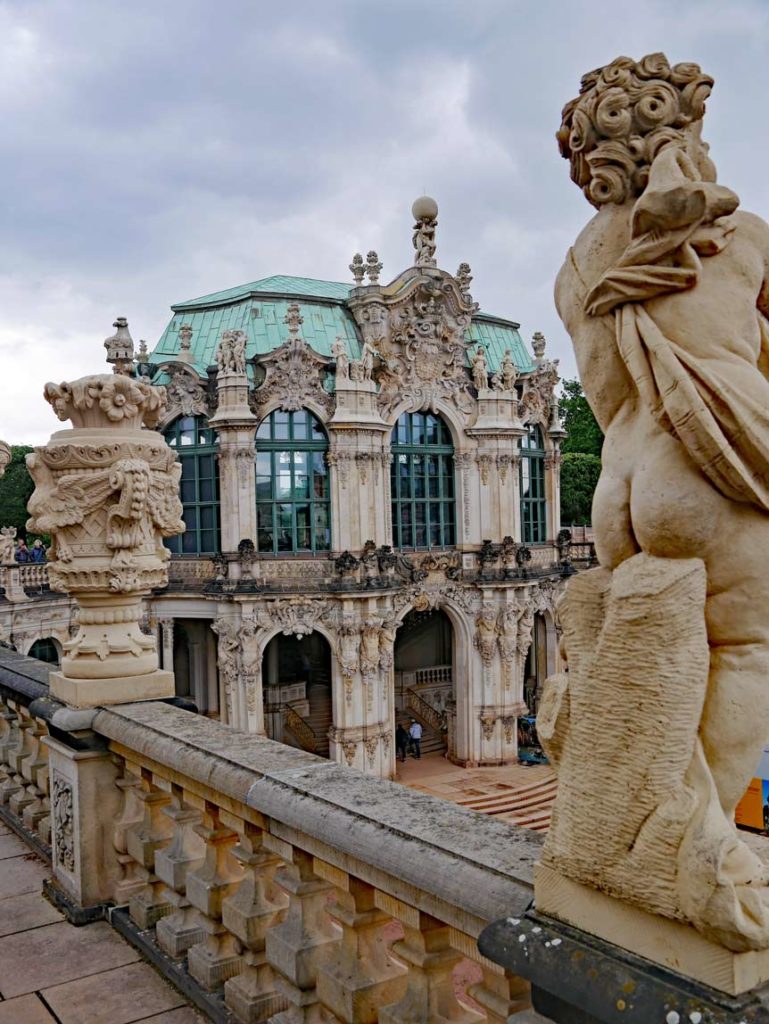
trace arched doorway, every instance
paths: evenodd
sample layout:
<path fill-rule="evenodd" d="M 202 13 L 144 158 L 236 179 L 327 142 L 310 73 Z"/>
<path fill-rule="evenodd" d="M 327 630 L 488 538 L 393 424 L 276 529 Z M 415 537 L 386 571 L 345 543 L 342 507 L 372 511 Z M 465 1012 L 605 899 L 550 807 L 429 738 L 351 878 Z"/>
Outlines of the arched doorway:
<path fill-rule="evenodd" d="M 301 637 L 278 634 L 269 641 L 264 650 L 262 666 L 263 693 L 266 731 L 270 738 L 326 757 L 330 754 L 328 732 L 333 722 L 331 671 L 331 651 L 328 641 L 317 631 Z"/>
<path fill-rule="evenodd" d="M 58 642 L 51 637 L 35 640 L 28 653 L 28 656 L 42 661 L 48 664 L 60 666 L 60 648 Z"/>
<path fill-rule="evenodd" d="M 455 689 L 453 665 L 454 636 L 451 621 L 443 611 L 437 609 L 425 611 L 411 610 L 403 619 L 396 635 L 394 651 L 395 699 L 395 723 L 403 722 L 407 730 L 411 719 L 416 719 L 423 726 L 422 753 L 444 752 L 452 746 L 453 724 L 455 717 Z"/>
<path fill-rule="evenodd" d="M 545 616 L 541 613 L 535 613 L 534 618 L 531 643 L 527 653 L 524 668 L 524 700 L 529 710 L 530 715 L 536 715 L 543 684 L 549 672 L 548 665 L 548 634 Z"/>

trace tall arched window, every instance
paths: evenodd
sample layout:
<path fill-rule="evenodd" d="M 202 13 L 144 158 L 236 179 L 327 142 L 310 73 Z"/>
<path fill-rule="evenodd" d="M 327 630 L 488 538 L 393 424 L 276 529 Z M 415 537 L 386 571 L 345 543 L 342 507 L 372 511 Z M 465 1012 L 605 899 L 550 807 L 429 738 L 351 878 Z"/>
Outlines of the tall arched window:
<path fill-rule="evenodd" d="M 166 546 L 175 554 L 213 554 L 220 550 L 219 486 L 217 461 L 218 437 L 215 430 L 209 427 L 206 418 L 201 416 L 177 418 L 164 432 L 167 443 L 177 451 L 182 468 L 180 492 L 186 529 L 185 534 L 165 539 Z"/>
<path fill-rule="evenodd" d="M 394 546 L 401 548 L 425 549 L 454 546 L 456 541 L 453 443 L 448 428 L 440 417 L 430 413 L 405 413 L 399 419 L 393 431 L 391 441 L 393 460 L 391 469 L 392 513 Z"/>
<path fill-rule="evenodd" d="M 547 525 L 544 458 L 545 454 L 541 428 L 537 425 L 530 424 L 525 435 L 519 439 L 520 459 L 520 489 L 522 536 L 523 543 L 544 543 L 547 538 Z"/>
<path fill-rule="evenodd" d="M 325 454 L 328 448 L 328 440 L 320 421 L 307 410 L 289 412 L 277 410 L 268 415 L 259 426 L 256 437 L 256 492 L 258 549 L 262 552 L 275 554 L 328 551 L 331 547 L 329 477 Z"/>

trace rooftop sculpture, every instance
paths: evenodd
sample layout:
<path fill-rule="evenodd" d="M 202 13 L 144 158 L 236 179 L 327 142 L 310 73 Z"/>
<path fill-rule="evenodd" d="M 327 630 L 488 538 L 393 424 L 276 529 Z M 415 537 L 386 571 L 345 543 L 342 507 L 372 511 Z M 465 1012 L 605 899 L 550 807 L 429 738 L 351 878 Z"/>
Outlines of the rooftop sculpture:
<path fill-rule="evenodd" d="M 559 796 L 538 882 L 537 907 L 547 912 L 548 886 L 559 875 L 666 918 L 692 924 L 713 942 L 734 952 L 769 948 L 769 869 L 734 829 L 734 814 L 769 737 L 769 576 L 766 565 L 769 541 L 769 227 L 756 216 L 738 210 L 738 196 L 720 184 L 700 132 L 713 80 L 694 63 L 670 65 L 663 54 L 652 54 L 637 62 L 623 56 L 583 77 L 580 95 L 565 106 L 558 141 L 574 180 L 597 211 L 570 249 L 555 286 L 558 312 L 572 337 L 584 390 L 606 437 L 593 517 L 601 567 L 572 580 L 560 610 L 569 674 L 550 679 L 540 715 L 540 735 L 559 774 Z"/>

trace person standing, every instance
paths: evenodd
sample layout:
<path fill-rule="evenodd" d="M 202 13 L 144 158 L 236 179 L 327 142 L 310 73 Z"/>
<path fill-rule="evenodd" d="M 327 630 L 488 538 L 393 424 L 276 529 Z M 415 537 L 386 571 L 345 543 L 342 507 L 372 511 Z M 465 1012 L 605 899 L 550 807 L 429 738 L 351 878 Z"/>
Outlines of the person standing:
<path fill-rule="evenodd" d="M 15 554 L 16 563 L 28 563 L 30 560 L 30 552 L 24 540 L 20 538 Z"/>
<path fill-rule="evenodd" d="M 412 718 L 409 730 L 409 736 L 411 740 L 415 759 L 421 759 L 421 741 L 423 730 L 421 724 Z"/>
<path fill-rule="evenodd" d="M 395 739 L 397 755 L 400 761 L 405 762 L 406 760 L 407 749 L 409 742 L 409 735 L 401 722 L 397 726 Z"/>
<path fill-rule="evenodd" d="M 45 549 L 41 540 L 39 538 L 34 541 L 32 549 L 29 552 L 29 561 L 36 563 L 45 563 L 47 559 Z"/>

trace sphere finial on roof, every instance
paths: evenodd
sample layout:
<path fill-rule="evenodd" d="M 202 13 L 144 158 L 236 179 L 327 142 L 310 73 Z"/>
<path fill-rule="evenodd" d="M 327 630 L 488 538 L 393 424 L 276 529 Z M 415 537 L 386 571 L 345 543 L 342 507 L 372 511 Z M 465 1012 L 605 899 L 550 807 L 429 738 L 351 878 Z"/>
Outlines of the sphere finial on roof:
<path fill-rule="evenodd" d="M 412 205 L 412 214 L 416 220 L 421 220 L 425 219 L 432 220 L 436 219 L 438 215 L 438 204 L 431 196 L 424 195 L 417 198 Z"/>

